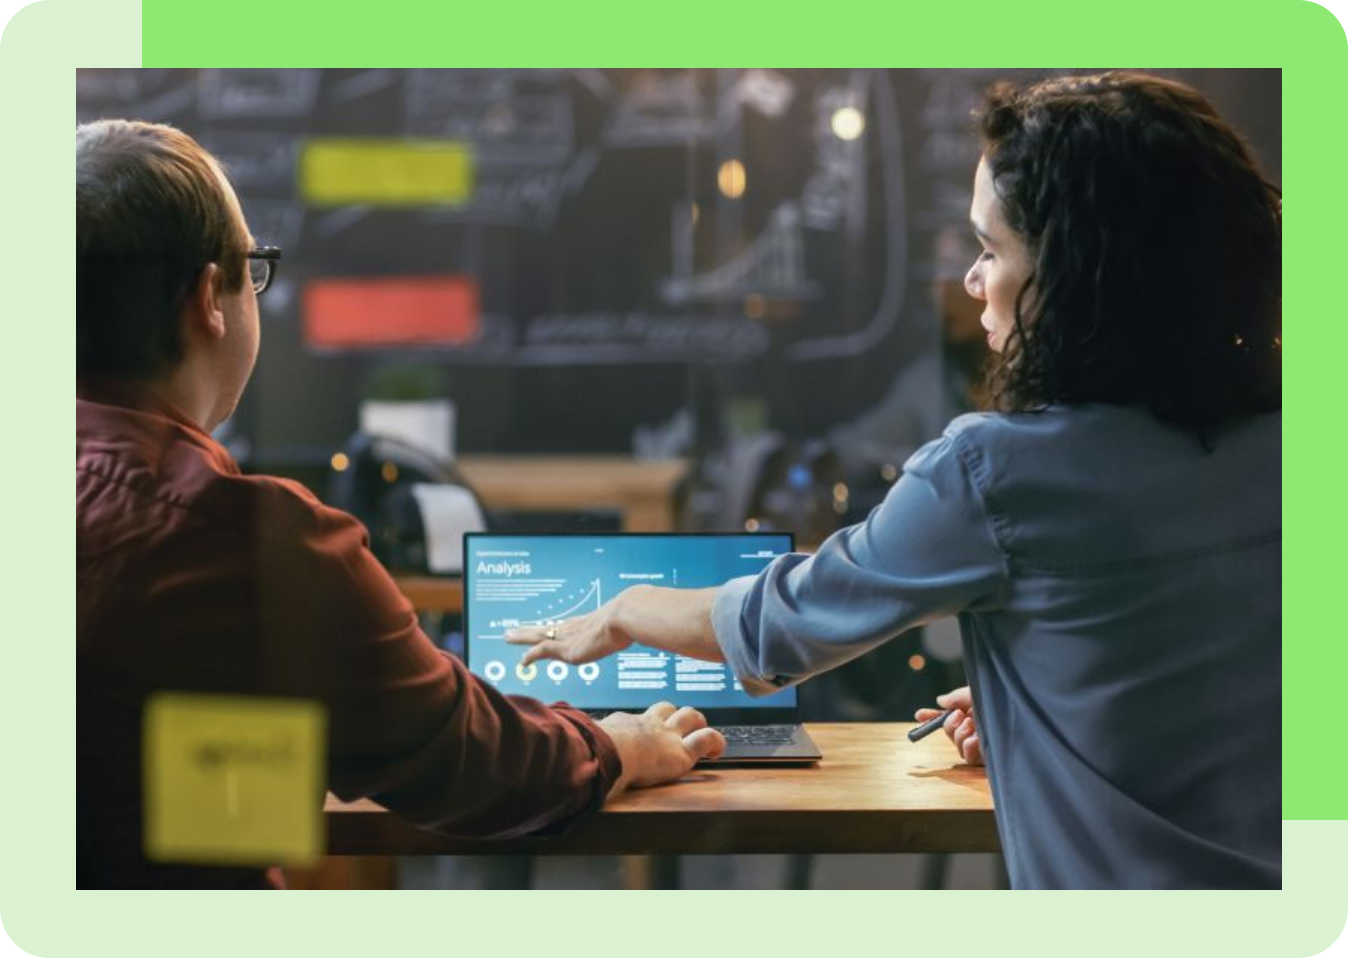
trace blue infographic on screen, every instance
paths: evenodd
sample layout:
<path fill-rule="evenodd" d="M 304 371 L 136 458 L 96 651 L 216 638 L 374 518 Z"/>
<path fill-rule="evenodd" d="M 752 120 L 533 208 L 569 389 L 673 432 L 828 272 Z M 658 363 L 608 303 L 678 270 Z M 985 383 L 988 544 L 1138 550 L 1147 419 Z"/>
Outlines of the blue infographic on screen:
<path fill-rule="evenodd" d="M 655 535 L 627 534 L 607 536 L 527 536 L 473 535 L 465 539 L 465 621 L 469 668 L 505 693 L 526 695 L 546 701 L 562 700 L 583 709 L 641 709 L 662 700 L 699 708 L 782 708 L 796 705 L 794 688 L 766 697 L 749 697 L 725 664 L 694 660 L 635 644 L 624 651 L 594 663 L 575 665 L 545 659 L 523 668 L 520 663 L 526 647 L 507 644 L 503 634 L 512 626 L 547 625 L 592 612 L 629 587 L 640 584 L 677 588 L 709 588 L 738 577 L 757 574 L 778 556 L 790 551 L 790 537 L 783 534 L 747 535 Z"/>

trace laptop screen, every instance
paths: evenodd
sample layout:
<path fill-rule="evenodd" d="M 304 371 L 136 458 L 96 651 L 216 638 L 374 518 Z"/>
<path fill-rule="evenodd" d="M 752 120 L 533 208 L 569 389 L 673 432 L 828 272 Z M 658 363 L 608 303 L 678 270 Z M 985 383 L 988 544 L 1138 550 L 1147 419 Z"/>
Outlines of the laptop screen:
<path fill-rule="evenodd" d="M 796 707 L 795 688 L 755 699 L 744 692 L 727 665 L 684 658 L 636 644 L 601 661 L 577 666 L 548 659 L 520 669 L 524 647 L 507 644 L 503 634 L 510 627 L 558 622 L 593 611 L 630 586 L 638 584 L 692 589 L 717 586 L 735 577 L 756 575 L 778 556 L 793 549 L 789 534 L 623 534 L 603 535 L 521 535 L 471 534 L 464 537 L 464 625 L 469 669 L 505 693 L 525 695 L 547 701 L 563 700 L 578 708 L 640 710 L 662 700 L 703 709 L 776 709 Z"/>

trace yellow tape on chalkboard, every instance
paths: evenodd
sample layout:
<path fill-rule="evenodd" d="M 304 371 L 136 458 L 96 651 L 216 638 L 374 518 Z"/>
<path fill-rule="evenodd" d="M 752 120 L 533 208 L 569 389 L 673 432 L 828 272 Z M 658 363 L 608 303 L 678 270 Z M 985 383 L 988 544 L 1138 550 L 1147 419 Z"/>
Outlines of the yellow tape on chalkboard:
<path fill-rule="evenodd" d="M 320 856 L 325 842 L 321 810 L 325 778 L 325 712 L 319 703 L 299 700 L 159 693 L 148 701 L 143 725 L 145 853 L 155 861 L 229 865 L 303 863 Z"/>
<path fill-rule="evenodd" d="M 370 139 L 316 139 L 303 144 L 299 165 L 300 193 L 308 204 L 318 206 L 365 204 L 391 206 L 462 205 L 472 198 L 474 178 L 473 155 L 469 144 L 447 140 Z"/>

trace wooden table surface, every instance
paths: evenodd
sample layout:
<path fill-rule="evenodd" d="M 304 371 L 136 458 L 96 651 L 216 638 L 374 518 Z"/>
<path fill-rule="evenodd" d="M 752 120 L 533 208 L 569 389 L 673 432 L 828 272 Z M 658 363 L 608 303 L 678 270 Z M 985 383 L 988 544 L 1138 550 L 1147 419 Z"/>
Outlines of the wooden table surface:
<path fill-rule="evenodd" d="M 678 783 L 627 792 L 561 838 L 488 841 L 451 838 L 424 831 L 368 801 L 346 804 L 329 795 L 325 808 L 329 855 L 510 854 L 573 854 L 660 855 L 750 853 L 990 852 L 1000 850 L 985 769 L 963 765 L 945 736 L 938 733 L 915 745 L 905 739 L 910 723 L 839 723 L 808 726 L 825 757 L 818 766 L 793 768 L 699 768 Z"/>

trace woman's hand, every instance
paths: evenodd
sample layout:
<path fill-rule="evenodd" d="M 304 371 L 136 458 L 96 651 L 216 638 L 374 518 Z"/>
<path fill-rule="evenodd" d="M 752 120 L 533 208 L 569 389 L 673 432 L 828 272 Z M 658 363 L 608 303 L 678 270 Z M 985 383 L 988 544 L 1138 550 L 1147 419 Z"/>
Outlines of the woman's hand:
<path fill-rule="evenodd" d="M 616 606 L 618 602 L 616 598 L 593 612 L 549 625 L 522 626 L 509 629 L 505 634 L 506 641 L 511 644 L 529 646 L 522 657 L 521 665 L 526 666 L 541 659 L 555 659 L 574 664 L 591 662 L 623 650 L 630 646 L 633 640 L 618 627 Z"/>
<path fill-rule="evenodd" d="M 936 717 L 944 710 L 952 710 L 943 727 L 944 731 L 954 744 L 966 763 L 973 765 L 983 765 L 983 760 L 970 687 L 966 686 L 936 697 L 941 709 L 919 709 L 915 715 L 917 721 L 924 722 Z"/>
<path fill-rule="evenodd" d="M 555 659 L 574 664 L 590 662 L 623 650 L 637 642 L 648 647 L 708 661 L 724 661 L 711 624 L 711 614 L 717 592 L 717 588 L 689 589 L 660 588 L 642 584 L 629 587 L 595 612 L 551 624 L 515 627 L 506 632 L 506 642 L 529 647 L 522 657 L 522 664 L 526 666 L 541 659 Z"/>

